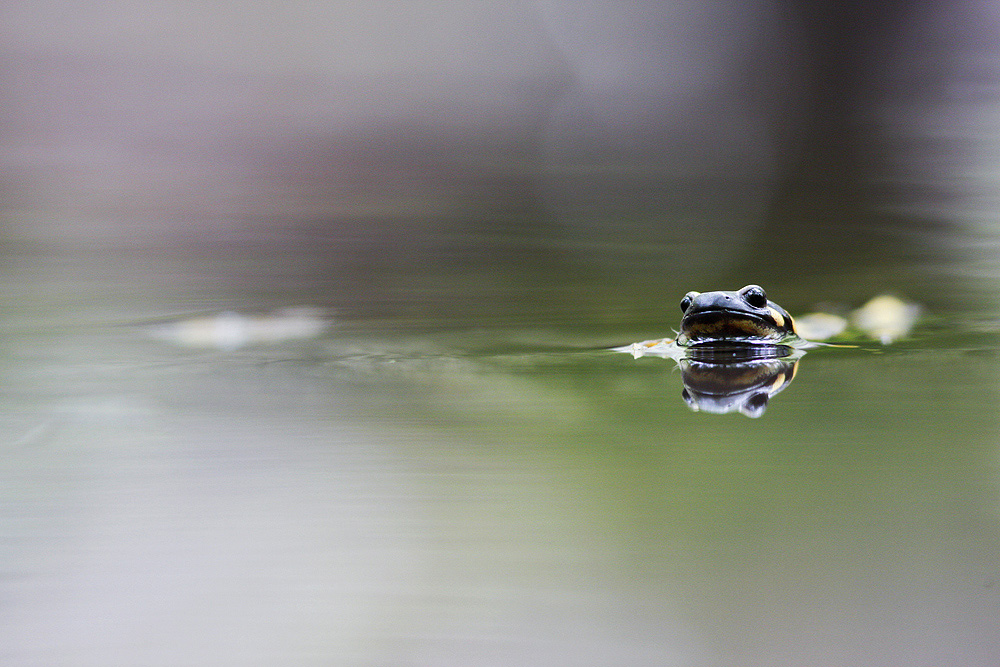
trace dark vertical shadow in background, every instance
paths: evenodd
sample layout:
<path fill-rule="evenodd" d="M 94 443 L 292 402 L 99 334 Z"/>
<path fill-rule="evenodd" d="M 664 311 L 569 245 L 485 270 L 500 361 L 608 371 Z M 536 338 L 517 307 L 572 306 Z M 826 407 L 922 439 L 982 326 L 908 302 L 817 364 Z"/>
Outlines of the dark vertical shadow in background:
<path fill-rule="evenodd" d="M 886 210 L 894 195 L 888 165 L 889 140 L 877 119 L 878 106 L 885 102 L 885 73 L 893 50 L 886 48 L 899 38 L 899 32 L 921 3 L 891 2 L 864 4 L 829 2 L 796 2 L 794 10 L 801 26 L 802 118 L 800 133 L 788 142 L 793 147 L 783 159 L 773 199 L 754 242 L 749 245 L 736 273 L 761 275 L 760 281 L 775 281 L 797 276 L 821 278 L 832 273 L 866 275 L 866 268 L 888 254 L 898 258 L 914 252 L 926 257 L 927 249 L 909 248 L 901 233 L 914 221 Z M 871 288 L 870 284 L 839 286 L 859 294 Z M 777 126 L 774 131 L 780 136 L 785 129 Z"/>

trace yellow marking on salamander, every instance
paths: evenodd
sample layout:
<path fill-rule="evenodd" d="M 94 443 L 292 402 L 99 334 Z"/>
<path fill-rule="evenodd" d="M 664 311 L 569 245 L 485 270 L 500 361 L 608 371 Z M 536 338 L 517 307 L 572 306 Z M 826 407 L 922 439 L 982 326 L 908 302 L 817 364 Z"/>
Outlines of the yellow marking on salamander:
<path fill-rule="evenodd" d="M 771 384 L 770 389 L 770 393 L 776 393 L 774 392 L 786 383 L 786 377 L 785 373 L 779 373 L 776 377 L 775 381 Z"/>
<path fill-rule="evenodd" d="M 771 315 L 775 322 L 778 328 L 783 328 L 785 323 L 784 322 L 784 318 L 779 311 L 773 308 L 769 307 L 767 309 Z"/>

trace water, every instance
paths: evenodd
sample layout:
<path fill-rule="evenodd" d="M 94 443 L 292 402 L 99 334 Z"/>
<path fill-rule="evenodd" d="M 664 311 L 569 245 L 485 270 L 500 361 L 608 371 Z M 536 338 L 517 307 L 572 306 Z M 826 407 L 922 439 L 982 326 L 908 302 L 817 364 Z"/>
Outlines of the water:
<path fill-rule="evenodd" d="M 865 14 L 833 3 L 630 3 L 543 2 L 478 3 L 448 13 L 431 4 L 342 3 L 94 4 L 73 11 L 8 2 L 1 31 L 0 224 L 0 663 L 13 666 L 340 665 L 380 667 L 579 666 L 993 666 L 1000 651 L 1000 289 L 995 10 L 987 3 L 889 3 Z M 848 310 L 886 291 L 923 305 L 924 317 L 912 336 L 889 345 L 810 349 L 756 418 L 689 410 L 675 361 L 610 352 L 610 348 L 673 334 L 685 292 L 736 288 L 755 282 L 791 313 Z"/>
<path fill-rule="evenodd" d="M 996 334 L 979 312 L 980 332 L 931 325 L 898 345 L 815 349 L 804 355 L 794 381 L 773 398 L 761 418 L 693 413 L 684 402 L 675 361 L 609 352 L 607 342 L 629 343 L 631 332 L 529 321 L 442 327 L 438 316 L 397 320 L 336 315 L 333 327 L 316 338 L 229 349 L 179 347 L 147 334 L 174 289 L 196 298 L 203 279 L 173 270 L 169 252 L 150 254 L 143 275 L 105 275 L 87 253 L 62 250 L 9 268 L 5 357 L 3 490 L 5 658 L 12 664 L 513 664 L 932 664 L 962 656 L 965 664 L 986 664 L 998 647 L 999 573 Z M 60 258 L 76 278 L 50 270 Z"/>

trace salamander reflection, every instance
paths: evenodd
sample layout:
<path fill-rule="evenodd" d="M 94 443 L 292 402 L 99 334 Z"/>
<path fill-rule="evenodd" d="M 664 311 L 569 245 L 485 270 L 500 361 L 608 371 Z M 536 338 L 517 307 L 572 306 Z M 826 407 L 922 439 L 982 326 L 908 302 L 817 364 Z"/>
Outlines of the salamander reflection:
<path fill-rule="evenodd" d="M 752 358 L 742 361 L 715 361 L 692 358 L 683 358 L 678 360 L 683 386 L 682 397 L 692 410 L 720 414 L 737 411 L 748 417 L 757 418 L 763 414 L 771 398 L 790 384 L 798 370 L 798 358 L 791 357 L 777 358 Z"/>
<path fill-rule="evenodd" d="M 800 359 L 806 352 L 802 349 L 781 345 L 721 345 L 683 348 L 668 340 L 654 345 L 641 343 L 614 349 L 630 353 L 636 358 L 647 356 L 668 357 L 674 359 L 679 367 L 683 386 L 682 397 L 692 411 L 720 414 L 738 412 L 748 417 L 757 418 L 764 413 L 771 398 L 787 387 L 795 377 Z"/>

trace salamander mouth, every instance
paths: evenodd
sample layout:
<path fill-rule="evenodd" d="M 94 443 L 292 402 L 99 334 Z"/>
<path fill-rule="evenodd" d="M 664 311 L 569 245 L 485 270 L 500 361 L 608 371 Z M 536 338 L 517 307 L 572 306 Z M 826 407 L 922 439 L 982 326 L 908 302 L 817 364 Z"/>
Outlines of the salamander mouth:
<path fill-rule="evenodd" d="M 712 309 L 689 313 L 683 317 L 681 324 L 681 335 L 692 341 L 724 340 L 737 339 L 745 340 L 781 338 L 782 334 L 774 323 L 754 314 L 741 311 L 722 309 Z"/>

